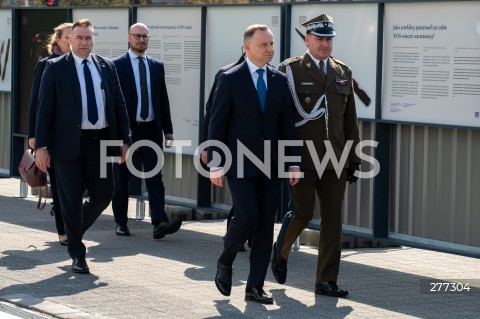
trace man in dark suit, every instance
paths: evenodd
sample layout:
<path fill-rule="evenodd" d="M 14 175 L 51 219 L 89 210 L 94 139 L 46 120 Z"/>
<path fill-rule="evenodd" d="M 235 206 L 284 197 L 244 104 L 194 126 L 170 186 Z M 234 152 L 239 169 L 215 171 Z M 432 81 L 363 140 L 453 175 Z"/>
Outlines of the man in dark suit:
<path fill-rule="evenodd" d="M 247 28 L 244 34 L 245 61 L 220 75 L 214 96 L 208 132 L 209 140 L 220 141 L 228 147 L 232 157 L 232 167 L 228 170 L 223 168 L 223 163 L 218 167 L 210 167 L 210 179 L 216 185 L 222 188 L 225 170 L 232 196 L 235 215 L 225 236 L 223 252 L 218 260 L 215 284 L 223 295 L 230 296 L 232 283 L 232 265 L 240 246 L 252 235 L 252 243 L 250 259 L 250 272 L 247 282 L 245 299 L 261 303 L 273 303 L 273 298 L 267 295 L 263 288 L 271 252 L 271 244 L 273 240 L 273 227 L 275 214 L 279 200 L 280 184 L 278 176 L 279 160 L 278 148 L 279 140 L 295 140 L 295 135 L 288 84 L 285 76 L 267 64 L 273 57 L 273 35 L 266 25 L 252 25 Z M 243 155 L 238 152 L 238 148 L 246 147 L 253 155 L 266 164 L 263 170 L 256 166 L 250 158 L 237 162 L 237 153 L 243 160 Z M 290 183 L 294 186 L 298 181 L 299 167 L 289 167 Z M 287 155 L 297 155 L 296 149 L 289 146 L 286 150 Z M 210 146 L 208 150 L 209 159 L 212 160 L 214 149 Z"/>
<path fill-rule="evenodd" d="M 44 173 L 50 165 L 51 158 L 55 161 L 57 184 L 68 241 L 68 253 L 73 260 L 72 271 L 78 273 L 90 273 L 85 259 L 86 247 L 82 242 L 83 234 L 94 222 L 111 201 L 113 190 L 113 181 L 111 165 L 107 164 L 105 176 L 101 176 L 101 171 L 105 172 L 105 167 L 101 167 L 101 154 L 100 150 L 101 140 L 122 140 L 124 145 L 112 149 L 113 155 L 121 155 L 119 161 L 123 163 L 130 142 L 128 117 L 115 66 L 112 61 L 91 53 L 94 45 L 94 28 L 88 19 L 74 21 L 69 39 L 72 51 L 65 55 L 48 61 L 40 83 L 39 106 L 36 125 L 36 164 Z M 82 195 L 86 189 L 90 197 L 82 204 Z"/>
<path fill-rule="evenodd" d="M 145 54 L 149 41 L 149 30 L 147 26 L 141 23 L 136 23 L 130 27 L 128 37 L 130 48 L 125 54 L 112 60 L 116 66 L 125 100 L 129 117 L 133 143 L 140 141 L 150 141 L 162 148 L 163 142 L 163 137 L 165 134 L 166 148 L 170 148 L 173 141 L 173 132 L 168 95 L 166 89 L 164 63 Z M 151 221 L 154 226 L 153 235 L 155 239 L 162 239 L 165 235 L 175 233 L 180 227 L 183 221 L 179 220 L 169 221 L 164 209 L 165 203 L 165 190 L 160 171 L 152 176 L 145 179 L 147 186 L 151 217 Z M 127 225 L 128 201 L 128 186 L 130 173 L 124 162 L 122 165 L 114 164 L 114 193 L 112 203 L 113 213 L 117 224 L 116 234 L 122 236 L 129 236 L 130 232 Z M 140 157 L 145 172 L 151 172 L 159 160 L 155 150 L 150 147 L 141 146 L 135 154 Z"/>
<path fill-rule="evenodd" d="M 348 291 L 338 288 L 337 283 L 341 252 L 342 220 L 342 204 L 347 181 L 351 183 L 358 181 L 353 172 L 359 169 L 360 159 L 355 153 L 359 138 L 351 69 L 342 62 L 330 56 L 333 48 L 333 38 L 336 34 L 333 28 L 333 18 L 324 14 L 303 23 L 307 30 L 305 40 L 308 50 L 303 56 L 288 59 L 280 65 L 279 70 L 287 74 L 296 108 L 295 116 L 297 137 L 312 144 L 320 162 L 328 153 L 326 143 L 330 144 L 336 158 L 340 159 L 348 142 L 352 142 L 347 161 L 337 172 L 330 160 L 325 170 L 321 171 L 310 153 L 310 148 L 305 143 L 300 150 L 302 157 L 301 165 L 304 176 L 298 184 L 292 188 L 294 218 L 282 226 L 281 234 L 274 246 L 274 254 L 272 260 L 272 271 L 277 282 L 282 284 L 286 281 L 288 255 L 293 243 L 314 216 L 315 192 L 320 200 L 320 213 L 321 219 L 315 293 L 336 297 L 344 297 L 348 295 Z"/>

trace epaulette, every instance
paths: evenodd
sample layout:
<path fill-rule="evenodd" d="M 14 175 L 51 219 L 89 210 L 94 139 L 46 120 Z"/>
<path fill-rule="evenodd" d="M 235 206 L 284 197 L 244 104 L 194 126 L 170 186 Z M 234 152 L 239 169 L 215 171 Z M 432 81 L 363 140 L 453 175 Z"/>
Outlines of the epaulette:
<path fill-rule="evenodd" d="M 280 63 L 286 67 L 288 65 L 294 62 L 300 61 L 301 57 L 292 57 L 287 59 Z"/>
<path fill-rule="evenodd" d="M 343 62 L 333 57 L 329 57 L 335 62 L 344 66 L 348 68 L 349 68 L 348 65 L 347 65 Z"/>

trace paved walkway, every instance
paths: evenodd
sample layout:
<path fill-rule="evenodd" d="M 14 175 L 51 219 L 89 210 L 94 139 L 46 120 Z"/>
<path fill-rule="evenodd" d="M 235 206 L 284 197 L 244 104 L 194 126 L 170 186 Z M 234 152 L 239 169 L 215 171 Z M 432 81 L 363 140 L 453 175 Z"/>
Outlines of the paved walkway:
<path fill-rule="evenodd" d="M 224 297 L 216 289 L 213 281 L 217 259 L 221 250 L 225 224 L 224 220 L 186 221 L 179 232 L 160 240 L 152 240 L 152 226 L 146 221 L 129 221 L 132 237 L 115 236 L 111 209 L 107 210 L 86 234 L 85 241 L 88 248 L 87 259 L 92 275 L 75 275 L 70 270 L 71 262 L 65 248 L 58 243 L 53 218 L 46 212 L 36 212 L 36 198 L 19 199 L 19 179 L 0 179 L 0 299 L 56 318 L 231 318 L 480 318 L 480 293 L 478 287 L 467 292 L 427 293 L 430 283 L 448 280 L 480 286 L 480 259 L 405 247 L 343 250 L 339 284 L 350 291 L 348 298 L 342 299 L 313 295 L 316 258 L 316 249 L 305 246 L 290 255 L 288 280 L 285 285 L 277 285 L 269 269 L 265 290 L 273 295 L 276 301 L 275 305 L 261 305 L 243 301 L 248 265 L 248 252 L 239 254 L 234 265 L 234 285 L 231 297 Z"/>

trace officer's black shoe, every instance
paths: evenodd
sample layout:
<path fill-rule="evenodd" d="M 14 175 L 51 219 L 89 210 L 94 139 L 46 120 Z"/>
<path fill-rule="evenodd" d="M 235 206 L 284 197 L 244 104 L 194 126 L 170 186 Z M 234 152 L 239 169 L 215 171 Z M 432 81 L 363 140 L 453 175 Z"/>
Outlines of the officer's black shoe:
<path fill-rule="evenodd" d="M 281 252 L 277 250 L 277 243 L 275 242 L 273 246 L 273 256 L 271 264 L 272 274 L 273 272 L 274 277 L 279 284 L 283 284 L 286 282 L 287 272 L 287 261 L 283 259 L 283 258 L 280 253 Z"/>
<path fill-rule="evenodd" d="M 315 294 L 325 295 L 335 297 L 344 297 L 348 295 L 348 291 L 340 289 L 337 285 L 335 281 L 326 281 L 324 282 L 316 283 Z"/>

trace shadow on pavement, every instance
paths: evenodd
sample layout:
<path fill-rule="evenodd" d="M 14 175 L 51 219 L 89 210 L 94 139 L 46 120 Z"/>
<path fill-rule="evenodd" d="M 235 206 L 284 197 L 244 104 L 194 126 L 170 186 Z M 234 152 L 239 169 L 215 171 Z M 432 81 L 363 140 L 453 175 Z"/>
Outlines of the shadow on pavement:
<path fill-rule="evenodd" d="M 213 280 L 216 270 L 216 261 L 222 249 L 222 237 L 198 231 L 194 231 L 183 228 L 178 232 L 161 240 L 152 240 L 152 225 L 146 222 L 129 221 L 132 237 L 115 236 L 115 223 L 112 216 L 102 215 L 86 234 L 85 239 L 96 245 L 89 244 L 87 256 L 92 272 L 95 273 L 95 263 L 109 263 L 120 257 L 143 255 L 172 260 L 192 265 L 184 273 L 183 283 L 193 280 L 199 282 L 210 282 L 209 289 L 216 290 Z M 450 313 L 455 309 L 458 318 L 467 318 L 477 309 L 478 295 L 456 295 L 446 294 L 434 296 L 420 293 L 420 281 L 429 278 L 385 268 L 376 267 L 350 262 L 343 257 L 338 285 L 350 291 L 349 301 L 406 315 L 424 318 L 436 318 L 444 312 Z M 313 295 L 315 278 L 316 256 L 300 251 L 291 253 L 287 283 L 283 287 L 276 283 L 269 268 L 264 289 L 272 293 L 276 301 L 276 309 L 268 309 L 268 318 L 323 318 L 344 318 L 352 312 L 351 306 L 338 305 L 340 299 Z M 24 284 L 12 285 L 0 290 L 0 296 L 26 292 L 43 298 L 64 295 L 72 295 L 85 291 L 107 286 L 107 283 L 98 283 L 99 278 L 95 275 L 73 276 L 68 267 L 64 267 L 65 273 L 33 284 Z M 23 227 L 22 232 L 14 236 L 30 236 L 33 244 L 35 240 L 35 231 L 51 232 L 52 241 L 56 239 L 54 220 L 47 212 L 36 213 L 33 201 L 0 196 L 0 222 L 7 223 Z M 28 245 L 21 249 L 9 249 L 1 251 L 0 266 L 12 271 L 18 271 L 35 268 L 40 265 L 46 265 L 66 261 L 70 264 L 66 249 L 53 241 L 46 245 L 44 249 L 37 249 L 34 244 Z M 225 300 L 213 300 L 219 315 L 211 318 L 243 318 L 253 316 L 264 306 L 248 302 L 244 312 Z M 247 253 L 238 253 L 234 266 L 233 290 L 244 289 L 244 283 L 248 275 L 249 262 Z M 315 299 L 315 304 L 310 306 L 288 296 L 289 287 L 301 289 Z M 358 250 L 370 254 L 383 254 L 393 248 Z M 216 221 L 203 221 L 202 226 Z M 9 246 L 4 242 L 3 247 Z M 135 281 L 128 284 L 135 285 Z M 222 297 L 218 292 L 218 298 Z"/>
<path fill-rule="evenodd" d="M 319 318 L 340 319 L 348 316 L 352 312 L 353 308 L 349 306 L 337 306 L 338 298 L 325 298 L 320 296 L 316 296 L 314 305 L 306 305 L 299 301 L 287 296 L 284 289 L 274 289 L 270 291 L 275 301 L 276 309 L 268 309 L 268 318 Z M 267 312 L 267 307 L 263 305 L 247 301 L 244 313 L 225 300 L 218 300 L 214 303 L 220 315 L 206 318 L 208 319 L 237 318 L 254 318 L 258 315 L 259 309 L 263 309 Z"/>

